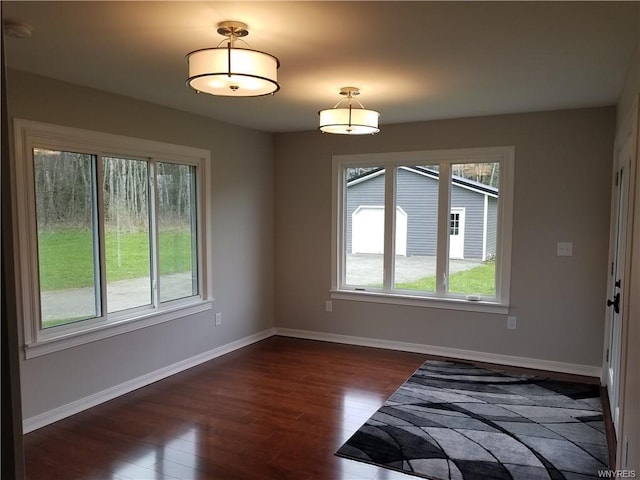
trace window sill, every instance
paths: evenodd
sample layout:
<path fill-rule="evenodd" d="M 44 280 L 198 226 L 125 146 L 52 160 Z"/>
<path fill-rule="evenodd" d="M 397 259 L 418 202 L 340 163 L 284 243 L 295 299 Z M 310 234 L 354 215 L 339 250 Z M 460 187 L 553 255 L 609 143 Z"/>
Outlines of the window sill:
<path fill-rule="evenodd" d="M 463 299 L 426 297 L 412 295 L 383 293 L 379 292 L 343 290 L 331 290 L 330 295 L 332 299 L 336 299 L 387 304 L 431 308 L 478 312 L 482 313 L 505 314 L 509 314 L 509 306 L 495 302 L 486 301 L 486 300 L 475 301 Z"/>
<path fill-rule="evenodd" d="M 24 345 L 25 358 L 29 359 L 115 336 L 202 312 L 213 309 L 213 300 L 206 300 L 165 308 L 161 311 L 146 312 L 136 317 L 112 321 L 108 324 L 94 325 L 82 330 L 76 330 L 51 338 L 41 339 L 33 344 Z"/>

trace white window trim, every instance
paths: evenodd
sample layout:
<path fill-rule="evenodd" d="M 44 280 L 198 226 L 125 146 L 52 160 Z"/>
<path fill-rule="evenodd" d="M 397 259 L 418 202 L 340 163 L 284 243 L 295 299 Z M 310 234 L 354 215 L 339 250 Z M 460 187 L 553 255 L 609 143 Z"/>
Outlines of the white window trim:
<path fill-rule="evenodd" d="M 331 282 L 330 298 L 369 302 L 504 314 L 509 313 L 514 187 L 515 147 L 511 146 L 473 148 L 363 154 L 333 155 L 332 169 Z M 496 300 L 478 300 L 463 296 L 445 295 L 441 290 L 429 295 L 389 291 L 393 280 L 390 255 L 385 255 L 385 270 L 391 272 L 385 276 L 384 288 L 380 290 L 364 290 L 344 284 L 346 262 L 344 245 L 345 227 L 344 216 L 346 208 L 346 179 L 342 173 L 346 167 L 366 167 L 373 166 L 384 167 L 386 172 L 385 204 L 394 205 L 393 186 L 395 179 L 395 167 L 436 163 L 441 161 L 448 162 L 439 174 L 448 178 L 450 163 L 475 162 L 479 163 L 500 162 L 500 194 L 501 200 L 498 217 L 496 272 Z M 449 232 L 449 215 L 440 215 L 438 227 L 438 242 L 442 245 Z M 439 192 L 439 207 L 449 211 L 449 182 L 443 182 Z M 448 252 L 437 256 L 437 275 L 444 275 L 448 258 Z M 385 247 L 393 247 L 392 229 L 385 229 Z M 389 208 L 387 222 L 393 222 L 393 209 Z"/>
<path fill-rule="evenodd" d="M 14 163 L 13 214 L 16 227 L 13 233 L 17 247 L 15 254 L 17 265 L 15 278 L 18 296 L 18 312 L 23 325 L 23 343 L 25 358 L 31 358 L 143 328 L 213 309 L 212 272 L 208 266 L 211 255 L 211 225 L 209 211 L 210 199 L 210 165 L 211 155 L 208 150 L 37 122 L 20 119 L 14 119 Z M 103 313 L 105 319 L 90 320 L 43 330 L 40 326 L 40 297 L 39 290 L 35 196 L 33 177 L 33 164 L 30 153 L 33 144 L 38 144 L 97 155 L 119 155 L 153 159 L 158 162 L 180 163 L 196 166 L 197 228 L 199 295 L 162 303 L 156 308 L 139 308 L 123 312 Z"/>

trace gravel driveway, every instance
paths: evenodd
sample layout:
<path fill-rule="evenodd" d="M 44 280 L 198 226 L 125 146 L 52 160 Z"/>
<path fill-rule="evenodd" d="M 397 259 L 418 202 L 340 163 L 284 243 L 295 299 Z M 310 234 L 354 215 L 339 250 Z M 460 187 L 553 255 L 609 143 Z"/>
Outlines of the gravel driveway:
<path fill-rule="evenodd" d="M 56 291 L 42 292 L 42 321 L 50 320 L 94 317 L 96 312 L 94 290 L 95 289 L 89 287 Z M 109 302 L 109 308 L 112 313 L 150 303 L 150 282 L 147 278 L 118 281 L 110 283 L 107 287 Z M 191 273 L 183 273 L 182 274 L 166 275 L 162 277 L 163 286 L 175 294 L 175 298 L 191 296 Z"/>
<path fill-rule="evenodd" d="M 346 279 L 348 284 L 359 285 L 382 283 L 383 256 L 374 254 L 354 254 L 347 255 L 346 270 Z M 436 272 L 436 256 L 396 256 L 395 261 L 396 265 L 395 280 L 400 283 L 411 282 L 425 277 L 434 276 Z M 449 265 L 450 274 L 460 271 L 471 269 L 482 264 L 482 260 L 463 260 L 451 259 Z"/>

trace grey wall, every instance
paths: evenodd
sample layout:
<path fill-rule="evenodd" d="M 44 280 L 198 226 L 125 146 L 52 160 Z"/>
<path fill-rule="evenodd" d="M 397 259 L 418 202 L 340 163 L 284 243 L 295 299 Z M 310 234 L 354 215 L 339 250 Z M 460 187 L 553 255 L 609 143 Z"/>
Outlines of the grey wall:
<path fill-rule="evenodd" d="M 624 85 L 617 104 L 617 124 L 619 128 L 631 112 L 634 101 L 639 92 L 638 87 L 640 83 L 640 38 L 636 43 L 636 48 L 630 60 L 629 65 L 625 79 Z M 636 25 L 636 31 L 640 30 L 640 19 Z M 640 2 L 636 7 L 640 13 Z"/>
<path fill-rule="evenodd" d="M 20 362 L 24 418 L 28 418 L 228 343 L 273 327 L 274 319 L 273 296 L 273 138 L 271 134 L 233 126 L 127 98 L 10 70 L 8 81 L 9 116 L 208 149 L 211 153 L 212 162 L 210 190 L 212 194 L 211 217 L 213 228 L 211 267 L 213 271 L 214 310 L 81 346 Z M 223 325 L 214 328 L 213 312 L 222 312 Z"/>
<path fill-rule="evenodd" d="M 381 133 L 374 136 L 348 137 L 307 132 L 277 134 L 275 173 L 276 288 L 275 293 L 276 323 L 279 327 L 423 344 L 593 366 L 601 366 L 604 321 L 613 135 L 616 111 L 612 107 L 437 121 L 402 125 L 383 125 Z M 332 154 L 343 154 L 493 146 L 514 145 L 516 150 L 514 219 L 510 314 L 518 317 L 518 330 L 506 330 L 506 316 L 437 309 L 386 305 L 334 299 L 332 313 L 325 312 L 324 303 L 329 297 L 331 228 L 331 176 Z M 574 256 L 556 257 L 556 242 L 574 241 Z"/>
<path fill-rule="evenodd" d="M 214 310 L 223 312 L 224 325 L 215 328 L 209 312 L 20 362 L 24 417 L 28 418 L 273 326 L 425 344 L 599 366 L 602 349 L 612 143 L 615 110 L 604 108 L 465 119 L 387 126 L 376 136 L 349 138 L 306 132 L 281 134 L 273 135 L 233 126 L 146 103 L 19 72 L 9 72 L 9 116 L 210 149 L 212 153 L 212 195 L 214 294 L 216 298 Z M 489 146 L 516 145 L 516 173 L 511 314 L 518 316 L 518 330 L 507 331 L 505 316 L 334 300 L 333 314 L 323 311 L 330 284 L 331 155 L 338 154 Z M 555 257 L 557 241 L 574 241 L 574 257 Z"/>

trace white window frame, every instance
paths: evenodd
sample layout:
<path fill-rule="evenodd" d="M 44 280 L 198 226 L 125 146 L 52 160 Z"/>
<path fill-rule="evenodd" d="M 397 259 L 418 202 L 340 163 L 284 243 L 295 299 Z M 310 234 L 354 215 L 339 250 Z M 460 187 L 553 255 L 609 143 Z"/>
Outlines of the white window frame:
<path fill-rule="evenodd" d="M 515 146 L 499 146 L 474 148 L 364 154 L 334 155 L 332 165 L 332 193 L 331 298 L 348 300 L 505 314 L 509 312 L 512 232 L 514 189 Z M 496 298 L 447 294 L 443 286 L 448 268 L 448 245 L 450 210 L 451 165 L 461 163 L 489 163 L 500 162 L 500 176 L 496 247 Z M 437 285 L 436 292 L 400 292 L 391 288 L 393 284 L 393 256 L 386 253 L 393 251 L 395 191 L 396 168 L 405 166 L 439 164 L 440 174 L 438 201 L 438 222 Z M 366 289 L 345 283 L 346 273 L 346 179 L 346 168 L 381 167 L 385 169 L 385 228 L 384 287 Z"/>
<path fill-rule="evenodd" d="M 23 329 L 24 353 L 27 359 L 132 331 L 212 309 L 213 298 L 211 269 L 207 267 L 211 256 L 211 228 L 208 210 L 210 204 L 209 179 L 210 151 L 202 149 L 43 123 L 20 119 L 14 119 L 14 169 L 13 210 L 15 226 L 14 237 L 16 244 L 16 283 L 19 298 L 18 307 Z M 33 153 L 33 147 L 39 147 L 97 155 L 99 165 L 102 156 L 120 156 L 124 158 L 145 159 L 150 162 L 163 162 L 194 166 L 196 170 L 196 193 L 197 209 L 196 218 L 198 285 L 198 295 L 160 303 L 151 306 L 110 313 L 103 311 L 101 317 L 45 329 L 41 328 L 39 276 Z M 102 272 L 102 294 L 106 295 L 105 277 Z M 98 262 L 103 273 L 105 267 L 103 254 Z M 103 218 L 101 202 L 97 205 L 99 216 Z"/>

